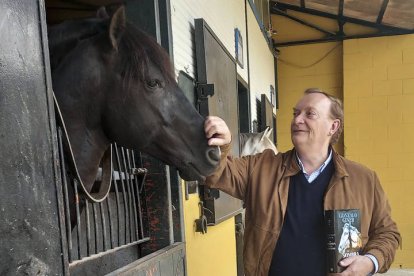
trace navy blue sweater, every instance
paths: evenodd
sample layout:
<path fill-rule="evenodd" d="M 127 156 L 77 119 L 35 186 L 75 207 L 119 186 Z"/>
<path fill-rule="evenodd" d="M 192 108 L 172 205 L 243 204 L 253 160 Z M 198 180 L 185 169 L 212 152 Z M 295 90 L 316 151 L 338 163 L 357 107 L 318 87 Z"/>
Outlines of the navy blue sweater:
<path fill-rule="evenodd" d="M 290 179 L 287 209 L 282 230 L 274 252 L 269 272 L 269 276 L 293 276 L 312 275 L 319 276 L 326 275 L 326 237 L 324 225 L 323 197 L 327 186 L 334 172 L 334 166 L 332 160 L 318 177 L 310 184 L 301 171 Z"/>

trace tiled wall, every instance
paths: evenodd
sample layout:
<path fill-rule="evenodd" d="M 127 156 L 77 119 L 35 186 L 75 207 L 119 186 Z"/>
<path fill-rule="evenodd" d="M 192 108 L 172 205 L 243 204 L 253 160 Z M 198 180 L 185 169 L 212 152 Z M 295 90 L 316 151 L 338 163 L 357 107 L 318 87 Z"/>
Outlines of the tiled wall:
<path fill-rule="evenodd" d="M 404 35 L 376 38 L 348 40 L 343 43 L 343 59 L 345 122 L 344 152 L 346 157 L 362 163 L 373 169 L 378 173 L 383 187 L 389 198 L 393 212 L 393 216 L 398 225 L 403 237 L 402 247 L 398 252 L 393 266 L 410 268 L 414 268 L 414 102 L 414 35 Z"/>
<path fill-rule="evenodd" d="M 292 148 L 290 133 L 290 125 L 292 118 L 292 109 L 308 87 L 319 88 L 337 97 L 342 99 L 342 43 L 338 42 L 332 43 L 311 44 L 307 45 L 284 47 L 280 48 L 280 56 L 277 63 L 278 71 L 279 108 L 277 112 L 277 121 L 278 149 L 283 152 Z M 343 153 L 343 143 L 341 139 L 335 147 L 341 153 Z"/>

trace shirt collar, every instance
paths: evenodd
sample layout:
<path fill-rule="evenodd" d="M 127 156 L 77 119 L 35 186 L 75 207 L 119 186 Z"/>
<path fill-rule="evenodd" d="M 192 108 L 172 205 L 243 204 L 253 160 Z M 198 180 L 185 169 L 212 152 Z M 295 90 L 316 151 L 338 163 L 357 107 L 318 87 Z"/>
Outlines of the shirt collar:
<path fill-rule="evenodd" d="M 322 164 L 315 172 L 319 173 L 317 174 L 321 173 L 326 166 L 332 159 L 332 150 L 333 149 L 329 148 L 329 154 L 327 158 Z M 309 175 L 306 171 L 303 164 L 298 155 L 297 151 L 295 151 L 297 160 L 301 171 L 306 175 Z"/>

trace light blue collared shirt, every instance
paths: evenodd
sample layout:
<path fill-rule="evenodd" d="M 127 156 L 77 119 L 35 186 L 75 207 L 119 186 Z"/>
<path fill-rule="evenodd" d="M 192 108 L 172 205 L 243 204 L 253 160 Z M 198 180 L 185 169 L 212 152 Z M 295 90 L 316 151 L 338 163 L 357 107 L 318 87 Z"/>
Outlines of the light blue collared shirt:
<path fill-rule="evenodd" d="M 328 165 L 332 158 L 332 151 L 330 148 L 329 154 L 327 158 L 319 168 L 312 173 L 310 174 L 307 173 L 302 162 L 299 157 L 297 153 L 296 151 L 296 154 L 297 159 L 301 170 L 309 183 L 313 182 L 322 172 L 326 167 L 327 163 Z"/>

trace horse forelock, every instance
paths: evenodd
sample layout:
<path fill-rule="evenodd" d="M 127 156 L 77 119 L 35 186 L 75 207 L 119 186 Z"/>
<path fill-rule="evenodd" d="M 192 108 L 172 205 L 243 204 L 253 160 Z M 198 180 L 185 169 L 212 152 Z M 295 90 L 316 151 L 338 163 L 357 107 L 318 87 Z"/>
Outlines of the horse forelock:
<path fill-rule="evenodd" d="M 134 79 L 139 79 L 140 81 L 144 81 L 149 77 L 148 69 L 150 61 L 159 69 L 164 77 L 166 82 L 174 82 L 174 72 L 168 55 L 156 41 L 151 37 L 128 23 L 119 43 L 119 54 L 121 58 L 122 75 L 124 76 L 124 81 L 128 84 Z"/>

